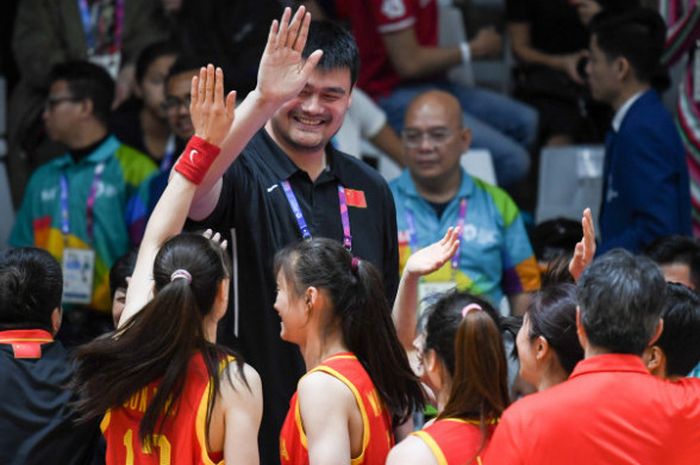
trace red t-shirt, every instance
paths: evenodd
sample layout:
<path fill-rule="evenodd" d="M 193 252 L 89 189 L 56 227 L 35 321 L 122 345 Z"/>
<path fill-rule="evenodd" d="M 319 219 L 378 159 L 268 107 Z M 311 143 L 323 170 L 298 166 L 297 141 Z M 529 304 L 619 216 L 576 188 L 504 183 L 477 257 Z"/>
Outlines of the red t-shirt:
<path fill-rule="evenodd" d="M 341 353 L 328 358 L 320 365 L 309 372 L 321 371 L 336 378 L 348 386 L 356 400 L 363 420 L 363 449 L 359 456 L 351 459 L 351 465 L 384 465 L 387 456 L 394 443 L 391 419 L 378 394 L 371 379 L 362 365 L 352 353 Z M 297 393 L 295 393 L 290 402 L 290 408 L 280 433 L 280 460 L 282 465 L 308 465 L 309 461 L 306 436 L 303 428 Z"/>
<path fill-rule="evenodd" d="M 382 39 L 382 35 L 410 28 L 414 29 L 418 44 L 425 47 L 436 47 L 438 42 L 438 16 L 436 0 L 336 0 L 336 8 L 339 16 L 350 21 L 352 32 L 358 45 L 361 62 L 358 86 L 375 99 L 389 94 L 399 85 L 401 79 L 392 65 Z"/>
<path fill-rule="evenodd" d="M 700 465 L 700 379 L 685 379 L 673 383 L 656 378 L 649 374 L 637 355 L 607 354 L 589 358 L 579 362 L 569 380 L 544 391 L 523 398 L 506 410 L 485 453 L 484 465 L 536 464 L 541 465 L 588 465 L 595 464 L 618 465 Z"/>
<path fill-rule="evenodd" d="M 480 425 L 478 421 L 467 420 L 455 418 L 444 418 L 436 421 L 429 426 L 411 434 L 418 437 L 429 447 L 435 458 L 437 463 L 441 465 L 463 465 L 482 464 L 479 452 L 482 442 Z M 488 426 L 489 433 L 493 431 L 493 426 Z"/>
<path fill-rule="evenodd" d="M 102 422 L 101 427 L 107 444 L 106 457 L 106 465 L 200 465 L 223 464 L 223 452 L 208 454 L 206 444 L 206 421 L 209 398 L 209 387 L 210 377 L 200 353 L 192 357 L 188 368 L 187 379 L 174 414 L 165 421 L 161 432 L 155 436 L 154 446 L 150 448 L 141 447 L 138 435 L 140 423 L 144 413 L 158 386 L 158 382 L 152 383 L 136 392 L 122 406 L 108 410 Z"/>

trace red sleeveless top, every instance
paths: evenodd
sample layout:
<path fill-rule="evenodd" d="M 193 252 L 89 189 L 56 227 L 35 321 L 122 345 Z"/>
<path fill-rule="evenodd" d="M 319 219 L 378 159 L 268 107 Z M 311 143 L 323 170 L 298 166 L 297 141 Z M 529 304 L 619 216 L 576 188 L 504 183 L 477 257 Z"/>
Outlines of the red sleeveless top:
<path fill-rule="evenodd" d="M 330 357 L 306 374 L 321 371 L 340 380 L 350 389 L 360 409 L 363 425 L 362 451 L 359 456 L 351 459 L 351 465 L 384 465 L 389 451 L 394 446 L 394 441 L 391 418 L 379 396 L 370 377 L 362 365 L 352 353 L 341 353 Z M 309 460 L 307 446 L 307 439 L 303 427 L 298 400 L 298 393 L 295 393 L 290 402 L 290 407 L 280 434 L 280 453 L 281 465 L 309 465 Z"/>
<path fill-rule="evenodd" d="M 176 409 L 165 421 L 160 432 L 154 435 L 153 445 L 142 447 L 139 437 L 139 426 L 148 405 L 158 388 L 159 381 L 150 384 L 137 391 L 121 406 L 108 410 L 101 423 L 101 428 L 107 444 L 106 465 L 210 465 L 223 464 L 223 451 L 209 454 L 207 450 L 206 421 L 209 398 L 210 377 L 201 354 L 197 353 L 190 360 L 185 384 Z"/>
<path fill-rule="evenodd" d="M 481 444 L 481 433 L 478 421 L 453 418 L 447 418 L 438 420 L 422 430 L 411 433 L 424 441 L 430 449 L 439 465 L 482 465 L 481 457 L 477 453 Z M 493 432 L 495 423 L 489 426 L 489 434 Z"/>

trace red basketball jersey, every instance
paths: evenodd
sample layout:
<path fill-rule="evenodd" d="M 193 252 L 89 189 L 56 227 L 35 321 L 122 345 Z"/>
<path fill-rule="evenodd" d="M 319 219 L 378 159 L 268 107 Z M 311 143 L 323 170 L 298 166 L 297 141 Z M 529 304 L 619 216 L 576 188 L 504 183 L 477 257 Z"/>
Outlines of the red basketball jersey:
<path fill-rule="evenodd" d="M 359 407 L 363 423 L 363 442 L 362 451 L 359 456 L 351 459 L 351 465 L 384 465 L 389 451 L 394 444 L 391 418 L 376 390 L 370 377 L 362 365 L 352 353 L 341 353 L 328 358 L 321 364 L 308 373 L 322 371 L 340 380 L 350 389 Z M 303 429 L 298 399 L 296 392 L 291 401 L 289 410 L 280 434 L 280 456 L 282 465 L 309 465 L 309 460 L 307 446 L 307 438 Z"/>
<path fill-rule="evenodd" d="M 477 454 L 481 445 L 481 433 L 478 421 L 450 418 L 444 418 L 436 421 L 429 426 L 412 434 L 423 440 L 430 449 L 439 465 L 465 465 L 482 464 L 481 457 Z M 494 426 L 489 427 L 489 435 L 493 430 Z"/>
<path fill-rule="evenodd" d="M 159 382 L 151 383 L 133 394 L 122 406 L 110 409 L 102 420 L 101 427 L 107 444 L 106 457 L 106 465 L 190 465 L 201 464 L 206 465 L 223 464 L 223 452 L 209 454 L 207 450 L 206 421 L 208 404 L 210 397 L 210 378 L 201 354 L 198 353 L 190 359 L 184 388 L 175 408 L 163 424 L 161 431 L 154 435 L 153 445 L 142 446 L 139 437 L 139 426 L 148 405 L 158 388 Z"/>

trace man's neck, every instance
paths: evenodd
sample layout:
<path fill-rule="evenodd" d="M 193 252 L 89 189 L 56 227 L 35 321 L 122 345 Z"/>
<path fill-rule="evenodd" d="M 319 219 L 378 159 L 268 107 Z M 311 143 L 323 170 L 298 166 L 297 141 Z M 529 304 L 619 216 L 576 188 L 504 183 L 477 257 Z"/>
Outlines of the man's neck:
<path fill-rule="evenodd" d="M 452 173 L 448 176 L 426 180 L 425 179 L 419 180 L 414 177 L 413 180 L 419 195 L 429 202 L 438 204 L 448 202 L 456 196 L 461 184 L 461 170 L 458 169 L 456 173 Z"/>
<path fill-rule="evenodd" d="M 101 123 L 96 122 L 86 123 L 82 130 L 76 132 L 68 141 L 65 141 L 70 150 L 79 150 L 90 146 L 105 138 L 108 133 L 107 128 Z"/>
<path fill-rule="evenodd" d="M 611 104 L 615 112 L 616 112 L 631 98 L 635 95 L 646 91 L 650 89 L 650 85 L 647 83 L 642 83 L 634 82 L 624 88 L 618 96 L 614 100 Z"/>
<path fill-rule="evenodd" d="M 312 182 L 316 180 L 327 166 L 325 147 L 319 149 L 314 151 L 305 151 L 299 150 L 291 146 L 276 136 L 274 131 L 271 126 L 269 121 L 265 127 L 265 131 L 284 152 L 287 156 L 298 168 L 307 173 Z"/>

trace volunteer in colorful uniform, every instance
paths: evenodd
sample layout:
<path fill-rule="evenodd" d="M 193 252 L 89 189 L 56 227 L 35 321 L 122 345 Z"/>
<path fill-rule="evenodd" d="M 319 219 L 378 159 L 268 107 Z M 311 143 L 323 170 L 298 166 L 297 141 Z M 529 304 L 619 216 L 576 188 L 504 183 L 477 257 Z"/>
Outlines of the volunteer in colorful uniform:
<path fill-rule="evenodd" d="M 513 313 L 521 315 L 528 303 L 528 293 L 540 288 L 540 274 L 519 211 L 508 195 L 499 188 L 467 174 L 460 166 L 460 157 L 470 147 L 471 131 L 463 126 L 459 102 L 450 94 L 440 91 L 430 91 L 418 96 L 409 106 L 402 135 L 407 168 L 400 177 L 390 183 L 396 204 L 401 270 L 412 252 L 440 240 L 450 225 L 460 228 L 460 246 L 454 258 L 437 271 L 421 279 L 420 297 L 455 287 L 483 297 L 497 308 L 503 296 L 507 296 Z"/>
<path fill-rule="evenodd" d="M 211 65 L 192 81 L 192 117 L 196 130 L 183 155 L 174 166 L 174 174 L 149 221 L 126 297 L 126 303 L 116 333 L 84 345 L 77 351 L 77 367 L 73 384 L 79 395 L 78 407 L 84 420 L 104 416 L 101 427 L 107 444 L 106 464 L 172 464 L 259 463 L 256 438 L 262 412 L 262 396 L 260 380 L 255 370 L 235 358 L 230 350 L 215 344 L 217 323 L 226 311 L 229 291 L 230 266 L 219 235 L 178 234 L 184 224 L 196 187 L 219 152 L 218 145 L 230 127 L 234 115 L 235 93 L 230 93 L 224 101 L 222 72 Z"/>
<path fill-rule="evenodd" d="M 68 146 L 68 153 L 40 167 L 30 180 L 9 241 L 12 246 L 34 246 L 47 250 L 63 264 L 64 282 L 63 302 L 70 312 L 72 306 L 102 311 L 108 321 L 111 304 L 109 285 L 109 270 L 115 260 L 141 241 L 145 224 L 145 208 L 147 201 L 140 190 L 141 185 L 157 168 L 146 156 L 123 144 L 108 132 L 106 124 L 114 94 L 114 84 L 106 71 L 96 65 L 85 62 L 72 62 L 56 66 L 52 74 L 51 85 L 44 112 L 44 122 L 51 138 Z"/>
<path fill-rule="evenodd" d="M 339 242 L 325 238 L 316 238 L 288 246 L 277 254 L 275 261 L 278 291 L 275 307 L 282 320 L 280 335 L 283 340 L 299 345 L 308 372 L 299 382 L 280 434 L 280 457 L 282 465 L 317 465 L 331 463 L 383 465 L 394 442 L 393 428 L 405 422 L 416 408 L 422 406 L 422 392 L 396 335 L 383 291 L 381 276 L 371 263 L 353 256 Z"/>
<path fill-rule="evenodd" d="M 455 291 L 444 294 L 429 308 L 423 347 L 418 348 L 423 372 L 422 379 L 436 394 L 438 414 L 436 419 L 397 445 L 388 456 L 387 465 L 411 464 L 436 465 L 481 464 L 481 455 L 501 414 L 509 404 L 506 360 L 498 313 L 485 301 L 469 294 Z"/>
<path fill-rule="evenodd" d="M 385 286 L 384 299 L 393 300 L 398 283 L 398 258 L 394 203 L 388 186 L 379 174 L 361 161 L 334 150 L 328 142 L 341 125 L 349 104 L 358 66 L 357 48 L 352 37 L 340 27 L 327 23 L 313 23 L 307 33 L 309 18 L 302 8 L 292 21 L 290 9 L 273 28 L 260 67 L 257 87 L 237 108 L 237 122 L 222 145 L 222 152 L 197 192 L 189 217 L 224 233 L 231 233 L 233 254 L 232 301 L 220 328 L 219 342 L 237 348 L 260 373 L 264 384 L 265 407 L 261 435 L 261 461 L 267 464 L 276 463 L 279 432 L 297 381 L 306 371 L 298 348 L 279 339 L 279 318 L 274 311 L 275 279 L 272 268 L 274 254 L 288 244 L 310 237 L 329 237 L 345 245 L 355 255 L 374 264 L 383 274 Z"/>

